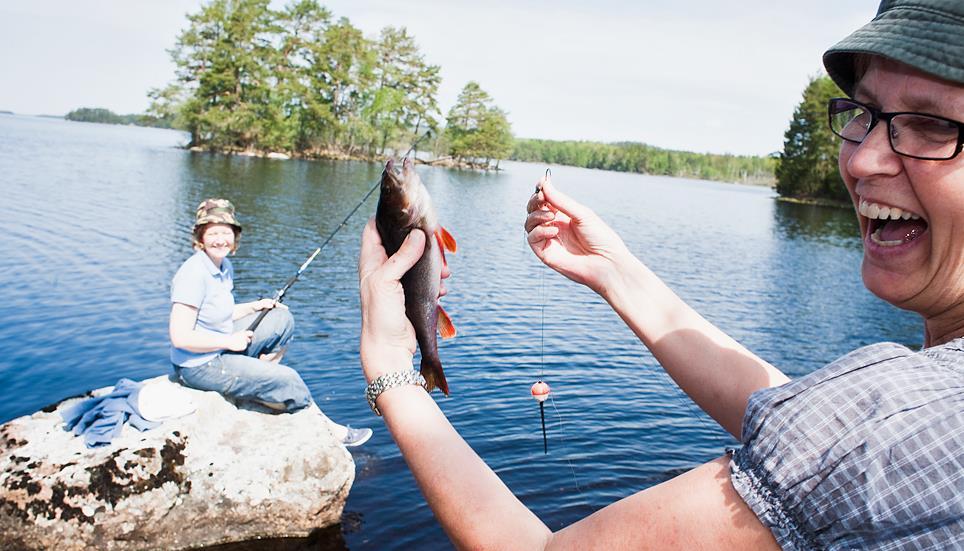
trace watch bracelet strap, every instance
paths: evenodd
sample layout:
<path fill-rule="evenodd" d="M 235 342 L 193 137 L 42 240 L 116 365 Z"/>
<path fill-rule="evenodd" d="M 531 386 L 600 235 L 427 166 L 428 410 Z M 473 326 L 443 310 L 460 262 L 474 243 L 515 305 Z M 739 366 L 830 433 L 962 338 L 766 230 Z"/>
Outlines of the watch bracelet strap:
<path fill-rule="evenodd" d="M 375 402 L 378 397 L 384 392 L 390 389 L 409 384 L 419 385 L 423 388 L 426 388 L 427 383 L 422 375 L 418 371 L 411 369 L 406 370 L 396 371 L 381 375 L 372 381 L 366 388 L 365 395 L 369 405 L 373 412 L 378 416 L 382 415 Z"/>

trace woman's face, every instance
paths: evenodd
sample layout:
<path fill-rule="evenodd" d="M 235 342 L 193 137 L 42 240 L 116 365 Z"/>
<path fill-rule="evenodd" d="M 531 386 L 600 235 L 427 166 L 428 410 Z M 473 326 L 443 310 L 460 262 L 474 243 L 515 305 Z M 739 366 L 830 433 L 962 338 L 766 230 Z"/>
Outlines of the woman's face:
<path fill-rule="evenodd" d="M 880 122 L 861 144 L 842 142 L 839 161 L 840 171 L 857 211 L 864 245 L 862 276 L 866 287 L 876 295 L 899 307 L 920 313 L 928 320 L 946 318 L 964 321 L 964 153 L 945 161 L 919 160 L 898 155 L 890 148 L 886 123 Z M 886 112 L 906 111 L 932 114 L 960 121 L 964 119 L 964 87 L 931 78 L 905 65 L 875 57 L 855 89 L 854 99 Z M 881 220 L 896 207 L 901 220 Z"/>
<path fill-rule="evenodd" d="M 209 224 L 203 231 L 201 241 L 203 245 L 205 253 L 218 265 L 220 265 L 220 261 L 231 253 L 235 248 L 235 235 L 234 230 L 229 224 Z"/>

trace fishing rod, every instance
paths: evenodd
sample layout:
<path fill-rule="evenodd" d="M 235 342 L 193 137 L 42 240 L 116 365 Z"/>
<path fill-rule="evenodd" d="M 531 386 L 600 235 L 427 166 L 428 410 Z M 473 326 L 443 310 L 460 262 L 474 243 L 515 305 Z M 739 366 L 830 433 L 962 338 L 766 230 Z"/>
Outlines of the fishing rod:
<path fill-rule="evenodd" d="M 285 295 L 298 278 L 319 253 L 322 247 L 318 247 L 301 266 L 298 270 L 275 294 L 272 300 L 278 303 L 282 302 Z M 262 309 L 259 314 L 246 330 L 253 332 L 273 308 L 269 309 Z"/>
<path fill-rule="evenodd" d="M 366 194 L 361 200 L 327 238 L 310 256 L 301 266 L 298 270 L 274 295 L 273 300 L 280 303 L 283 299 L 286 293 L 308 266 L 320 252 L 348 222 L 349 220 L 378 188 L 380 184 L 380 179 Z M 263 309 L 247 329 L 249 331 L 254 331 L 259 325 L 271 309 Z M 430 130 L 415 141 L 403 157 L 407 157 L 417 146 L 426 137 L 431 134 Z"/>

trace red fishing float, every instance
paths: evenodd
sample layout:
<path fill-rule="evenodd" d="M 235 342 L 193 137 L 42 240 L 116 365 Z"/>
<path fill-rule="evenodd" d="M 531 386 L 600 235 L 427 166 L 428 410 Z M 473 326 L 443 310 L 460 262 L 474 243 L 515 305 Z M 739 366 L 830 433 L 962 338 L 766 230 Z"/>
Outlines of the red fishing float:
<path fill-rule="evenodd" d="M 544 410 L 544 403 L 550 394 L 550 388 L 548 384 L 540 380 L 533 384 L 530 390 L 531 395 L 539 404 L 542 429 L 544 440 L 544 453 L 547 454 L 547 434 L 545 425 Z"/>

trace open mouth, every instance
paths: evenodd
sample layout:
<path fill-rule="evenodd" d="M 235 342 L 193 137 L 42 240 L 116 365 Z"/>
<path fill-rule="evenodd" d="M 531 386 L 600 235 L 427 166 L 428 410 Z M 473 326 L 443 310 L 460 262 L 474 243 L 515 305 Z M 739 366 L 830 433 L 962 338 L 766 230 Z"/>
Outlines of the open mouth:
<path fill-rule="evenodd" d="M 928 227 L 928 222 L 918 214 L 895 207 L 871 202 L 861 199 L 858 208 L 859 214 L 867 219 L 867 232 L 872 242 L 880 246 L 891 247 L 908 243 L 918 238 L 925 233 Z"/>

